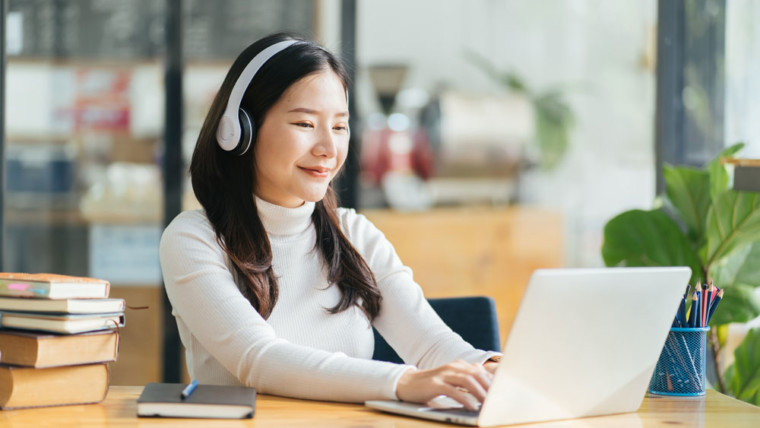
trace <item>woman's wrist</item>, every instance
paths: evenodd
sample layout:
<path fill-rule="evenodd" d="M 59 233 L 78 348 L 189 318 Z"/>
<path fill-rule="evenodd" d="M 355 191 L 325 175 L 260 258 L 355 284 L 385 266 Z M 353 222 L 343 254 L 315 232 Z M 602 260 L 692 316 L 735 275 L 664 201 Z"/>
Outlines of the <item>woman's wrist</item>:
<path fill-rule="evenodd" d="M 412 366 L 403 371 L 403 372 L 396 382 L 396 392 L 395 390 L 396 398 L 400 401 L 404 401 L 400 393 L 401 390 L 405 388 L 407 384 L 411 381 L 413 374 L 419 370 Z"/>

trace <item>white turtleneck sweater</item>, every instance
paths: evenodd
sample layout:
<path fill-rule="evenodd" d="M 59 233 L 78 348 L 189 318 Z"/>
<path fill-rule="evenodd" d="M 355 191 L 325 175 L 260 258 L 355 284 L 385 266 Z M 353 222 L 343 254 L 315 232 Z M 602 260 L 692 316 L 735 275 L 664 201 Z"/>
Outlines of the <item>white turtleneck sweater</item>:
<path fill-rule="evenodd" d="M 162 234 L 160 258 L 166 289 L 186 352 L 186 361 L 190 376 L 202 383 L 253 386 L 260 392 L 300 398 L 354 402 L 376 399 L 396 399 L 397 380 L 409 366 L 371 360 L 374 344 L 372 329 L 365 314 L 357 306 L 336 314 L 328 312 L 340 299 L 340 289 L 327 283 L 324 262 L 315 246 L 316 232 L 311 220 L 314 202 L 292 209 L 274 205 L 256 198 L 257 209 L 271 243 L 274 272 L 278 279 L 279 298 L 269 318 L 265 320 L 241 293 L 228 257 L 217 242 L 214 230 L 203 211 L 187 211 L 178 215 Z M 436 367 L 459 359 L 480 364 L 497 353 L 476 350 L 448 328 L 427 303 L 409 268 L 404 266 L 383 234 L 363 216 L 350 209 L 338 209 L 341 229 L 373 271 L 382 296 L 381 311 L 372 324 L 407 363 L 423 369 Z"/>

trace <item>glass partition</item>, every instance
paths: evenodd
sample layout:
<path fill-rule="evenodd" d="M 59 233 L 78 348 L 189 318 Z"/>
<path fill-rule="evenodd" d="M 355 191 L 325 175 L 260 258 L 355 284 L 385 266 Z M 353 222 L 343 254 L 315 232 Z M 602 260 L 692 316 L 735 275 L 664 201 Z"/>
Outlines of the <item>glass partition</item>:
<path fill-rule="evenodd" d="M 125 298 L 129 306 L 148 306 L 148 310 L 127 310 L 127 326 L 122 329 L 121 355 L 112 368 L 111 384 L 140 384 L 161 379 L 162 337 L 162 297 L 158 244 L 163 225 L 162 167 L 164 152 L 164 60 L 166 49 L 164 30 L 167 2 L 148 0 L 9 0 L 6 26 L 8 62 L 6 70 L 6 167 L 4 264 L 7 271 L 46 272 L 104 278 L 112 282 L 111 296 Z M 188 160 L 206 109 L 231 62 L 242 49 L 257 38 L 276 31 L 294 31 L 311 37 L 315 26 L 315 1 L 181 1 L 183 23 L 185 156 Z"/>

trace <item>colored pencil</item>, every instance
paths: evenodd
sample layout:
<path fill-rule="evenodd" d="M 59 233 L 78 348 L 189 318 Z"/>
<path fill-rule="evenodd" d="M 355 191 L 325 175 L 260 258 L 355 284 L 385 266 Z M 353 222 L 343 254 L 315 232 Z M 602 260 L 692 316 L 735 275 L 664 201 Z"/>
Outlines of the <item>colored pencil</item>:
<path fill-rule="evenodd" d="M 706 323 L 705 321 L 707 316 L 708 288 L 708 284 L 703 282 L 702 287 L 702 300 L 701 305 L 702 303 L 701 310 L 702 310 L 700 320 L 700 327 L 705 327 Z"/>
<path fill-rule="evenodd" d="M 692 328 L 696 326 L 695 322 L 697 321 L 695 319 L 698 306 L 697 303 L 697 293 L 695 290 L 692 296 L 691 303 L 688 320 L 687 325 L 687 327 L 692 327 Z"/>
<path fill-rule="evenodd" d="M 722 289 L 718 289 L 718 291 L 714 300 L 712 303 L 708 313 L 707 319 L 708 323 L 712 316 L 716 308 L 722 299 L 724 294 L 724 290 Z"/>
<path fill-rule="evenodd" d="M 688 283 L 679 307 L 679 327 L 687 327 L 686 308 L 686 300 L 688 295 L 689 297 L 691 287 Z"/>

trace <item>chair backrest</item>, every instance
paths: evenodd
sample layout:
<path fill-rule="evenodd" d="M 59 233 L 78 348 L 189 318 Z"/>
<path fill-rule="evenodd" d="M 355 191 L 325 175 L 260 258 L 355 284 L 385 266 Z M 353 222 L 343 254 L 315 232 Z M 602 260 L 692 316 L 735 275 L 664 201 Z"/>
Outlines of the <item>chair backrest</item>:
<path fill-rule="evenodd" d="M 489 297 L 479 297 L 464 297 L 428 299 L 429 303 L 447 325 L 475 348 L 484 350 L 495 351 L 501 351 L 498 323 L 494 300 Z M 376 330 L 373 329 L 375 337 L 375 347 L 373 359 L 398 363 L 404 363 L 401 359 Z"/>

